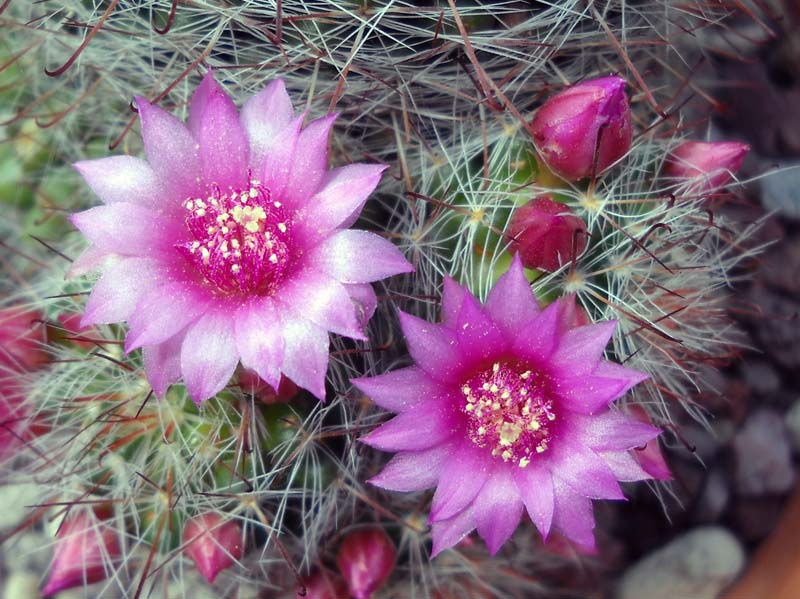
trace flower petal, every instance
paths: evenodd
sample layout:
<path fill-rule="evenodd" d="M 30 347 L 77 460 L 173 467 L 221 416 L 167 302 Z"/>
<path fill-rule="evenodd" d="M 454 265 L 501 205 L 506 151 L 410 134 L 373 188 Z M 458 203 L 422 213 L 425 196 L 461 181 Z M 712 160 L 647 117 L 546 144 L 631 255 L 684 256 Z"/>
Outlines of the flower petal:
<path fill-rule="evenodd" d="M 450 381 L 459 370 L 460 364 L 460 354 L 456 335 L 449 330 L 400 311 L 399 316 L 401 326 L 409 352 L 417 365 L 427 372 L 430 376 L 437 380 Z"/>
<path fill-rule="evenodd" d="M 135 97 L 140 117 L 145 154 L 152 169 L 160 178 L 163 184 L 172 194 L 171 198 L 163 198 L 179 208 L 182 201 L 190 196 L 196 196 L 201 190 L 199 148 L 197 142 L 184 124 L 175 117 L 141 97 Z"/>
<path fill-rule="evenodd" d="M 441 473 L 430 511 L 430 522 L 449 519 L 467 508 L 473 501 L 490 476 L 491 462 L 487 459 L 486 452 L 477 447 L 468 440 L 462 440 L 446 464 Z"/>
<path fill-rule="evenodd" d="M 504 328 L 507 333 L 513 335 L 540 312 L 539 306 L 531 289 L 530 283 L 525 276 L 523 266 L 518 254 L 515 254 L 508 271 L 500 277 L 488 295 L 484 307 L 486 311 L 494 321 Z"/>
<path fill-rule="evenodd" d="M 593 373 L 596 376 L 621 380 L 626 382 L 620 396 L 634 386 L 644 381 L 649 378 L 648 374 L 630 369 L 616 363 L 605 361 L 601 361 Z"/>
<path fill-rule="evenodd" d="M 226 386 L 234 372 L 239 360 L 230 314 L 222 311 L 209 311 L 187 330 L 186 336 L 181 347 L 181 369 L 188 393 L 194 402 L 198 404 L 216 394 Z"/>
<path fill-rule="evenodd" d="M 571 414 L 568 420 L 569 434 L 580 440 L 580 443 L 594 450 L 602 451 L 609 450 L 626 450 L 642 446 L 659 435 L 661 430 L 643 422 L 627 417 L 620 413 L 612 410 L 589 416 Z"/>
<path fill-rule="evenodd" d="M 201 171 L 204 184 L 218 184 L 221 188 L 242 186 L 246 180 L 248 165 L 248 143 L 235 106 L 230 98 L 215 80 L 210 69 L 196 90 L 191 100 L 189 118 L 189 128 L 200 147 L 199 151 Z"/>
<path fill-rule="evenodd" d="M 306 268 L 293 273 L 289 279 L 283 283 L 273 298 L 298 316 L 306 318 L 325 330 L 360 340 L 367 340 L 359 325 L 354 305 L 343 285 L 334 279 L 313 268 Z"/>
<path fill-rule="evenodd" d="M 618 379 L 609 379 L 590 375 L 582 378 L 561 378 L 557 392 L 563 399 L 561 405 L 570 411 L 585 414 L 593 414 L 607 408 L 608 404 L 622 395 L 626 382 Z"/>
<path fill-rule="evenodd" d="M 431 448 L 445 441 L 453 435 L 453 414 L 445 402 L 439 402 L 399 414 L 359 440 L 370 446 L 383 451 L 417 451 Z"/>
<path fill-rule="evenodd" d="M 352 164 L 326 172 L 320 184 L 322 186 L 305 205 L 305 217 L 303 221 L 316 236 L 322 236 L 337 228 L 346 228 L 356 221 L 366 201 L 380 181 L 382 173 L 388 166 L 379 164 Z"/>
<path fill-rule="evenodd" d="M 455 330 L 461 350 L 463 355 L 469 357 L 468 361 L 474 363 L 482 362 L 492 357 L 506 353 L 507 347 L 506 335 L 501 331 L 484 311 L 479 303 L 469 292 L 464 297 Z"/>
<path fill-rule="evenodd" d="M 519 492 L 531 519 L 541 534 L 543 539 L 546 540 L 551 527 L 554 509 L 554 502 L 553 479 L 551 473 L 545 468 L 532 464 L 525 468 L 518 468 L 513 475 Z"/>
<path fill-rule="evenodd" d="M 298 142 L 305 113 L 304 113 L 293 120 L 276 134 L 273 144 L 265 148 L 263 160 L 263 181 L 270 190 L 273 198 L 280 200 L 283 198 L 283 193 L 288 181 Z"/>
<path fill-rule="evenodd" d="M 268 149 L 272 147 L 277 138 L 277 134 L 289 124 L 293 117 L 293 107 L 289 96 L 286 91 L 285 84 L 282 79 L 275 79 L 257 94 L 249 98 L 243 105 L 240 118 L 250 143 L 250 165 L 254 172 L 259 172 L 263 165 L 264 158 Z"/>
<path fill-rule="evenodd" d="M 155 393 L 158 398 L 163 398 L 169 386 L 179 380 L 181 375 L 181 349 L 185 336 L 185 332 L 180 332 L 162 343 L 157 345 L 148 346 L 143 348 L 143 360 L 146 376 Z"/>
<path fill-rule="evenodd" d="M 374 290 L 371 284 L 367 283 L 360 283 L 358 284 L 343 284 L 352 301 L 355 308 L 356 317 L 362 330 L 366 331 L 367 326 L 377 307 L 377 298 Z"/>
<path fill-rule="evenodd" d="M 424 402 L 430 401 L 432 398 L 441 396 L 443 390 L 423 370 L 416 366 L 412 366 L 385 373 L 377 376 L 352 379 L 352 383 L 375 403 L 386 410 L 397 413 L 405 412 Z"/>
<path fill-rule="evenodd" d="M 442 324 L 449 328 L 455 328 L 457 325 L 457 321 L 464 299 L 469 292 L 466 288 L 458 284 L 455 280 L 448 276 L 444 276 L 441 305 L 441 316 Z"/>
<path fill-rule="evenodd" d="M 156 174 L 147 162 L 141 159 L 129 156 L 114 156 L 100 159 L 81 161 L 73 165 L 90 187 L 105 204 L 124 202 L 150 208 L 159 208 L 168 203 L 169 197 Z"/>
<path fill-rule="evenodd" d="M 274 389 L 278 389 L 280 382 L 280 368 L 283 361 L 284 341 L 281 331 L 281 320 L 279 311 L 275 309 L 271 299 L 259 301 L 255 300 L 243 306 L 237 311 L 235 324 L 236 346 L 243 366 L 254 371 Z"/>
<path fill-rule="evenodd" d="M 580 376 L 594 371 L 602 358 L 605 349 L 614 332 L 617 322 L 613 320 L 571 329 L 561 337 L 558 347 L 551 358 L 551 363 L 554 367 L 563 369 L 572 376 Z"/>
<path fill-rule="evenodd" d="M 72 215 L 69 219 L 97 249 L 124 255 L 140 255 L 146 257 L 158 252 L 173 251 L 174 243 L 180 238 L 183 231 L 179 223 L 144 207 L 133 204 L 120 202 L 108 205 L 95 207 Z"/>
<path fill-rule="evenodd" d="M 547 306 L 538 316 L 517 330 L 513 339 L 513 350 L 516 355 L 523 357 L 533 362 L 545 362 L 551 355 L 556 347 L 559 312 L 559 302 L 557 301 Z"/>
<path fill-rule="evenodd" d="M 554 479 L 555 510 L 553 516 L 553 523 L 561 532 L 566 537 L 585 551 L 594 552 L 596 549 L 593 531 L 595 524 L 591 499 L 575 493 L 571 488 L 561 481 Z"/>
<path fill-rule="evenodd" d="M 626 482 L 630 482 L 655 478 L 643 469 L 641 465 L 630 452 L 624 451 L 605 451 L 603 452 L 598 452 L 599 457 L 602 459 L 618 480 Z"/>
<path fill-rule="evenodd" d="M 566 483 L 576 492 L 587 497 L 602 499 L 625 499 L 617 479 L 603 461 L 592 451 L 582 446 L 574 440 L 569 440 L 563 437 L 553 444 L 547 465 L 554 477 Z"/>
<path fill-rule="evenodd" d="M 520 497 L 509 467 L 500 467 L 495 469 L 491 476 L 481 490 L 473 503 L 473 511 L 479 535 L 485 540 L 490 554 L 494 555 L 511 536 L 519 523 L 523 508 L 523 503 Z"/>
<path fill-rule="evenodd" d="M 364 283 L 376 281 L 400 273 L 413 272 L 413 267 L 393 244 L 374 233 L 356 230 L 343 230 L 334 234 L 313 249 L 308 257 L 309 262 L 320 270 L 345 283 Z"/>
<path fill-rule="evenodd" d="M 127 320 L 138 302 L 152 287 L 158 284 L 158 278 L 159 270 L 157 261 L 146 258 L 124 258 L 106 268 L 102 277 L 95 286 L 87 302 L 81 323 L 82 327 L 98 324 L 113 323 Z"/>
<path fill-rule="evenodd" d="M 470 507 L 452 518 L 448 520 L 437 521 L 432 524 L 433 547 L 432 548 L 431 559 L 435 557 L 443 551 L 452 547 L 458 543 L 472 531 L 476 526 L 473 512 Z"/>
<path fill-rule="evenodd" d="M 328 149 L 330 132 L 337 115 L 335 114 L 319 118 L 311 122 L 301 131 L 287 183 L 282 196 L 283 201 L 291 208 L 299 209 L 304 206 L 318 191 L 328 166 Z"/>
<path fill-rule="evenodd" d="M 427 450 L 410 452 L 402 452 L 396 455 L 390 460 L 379 474 L 368 480 L 370 484 L 392 491 L 410 492 L 423 490 L 435 486 L 446 458 L 452 453 L 452 448 L 448 443 Z"/>
<path fill-rule="evenodd" d="M 284 374 L 300 387 L 305 388 L 323 402 L 325 399 L 325 379 L 328 363 L 329 336 L 327 331 L 315 325 L 309 321 L 290 318 L 284 321 L 282 331 L 285 343 L 283 369 Z"/>
<path fill-rule="evenodd" d="M 83 275 L 93 271 L 98 270 L 101 266 L 111 255 L 109 251 L 90 245 L 73 261 L 65 278 L 70 278 Z"/>

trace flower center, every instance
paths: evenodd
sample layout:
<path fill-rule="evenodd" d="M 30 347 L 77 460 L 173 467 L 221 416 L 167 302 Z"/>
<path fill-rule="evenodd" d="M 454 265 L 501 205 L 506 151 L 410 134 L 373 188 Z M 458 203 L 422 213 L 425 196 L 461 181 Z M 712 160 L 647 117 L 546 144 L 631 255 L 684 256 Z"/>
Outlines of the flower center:
<path fill-rule="evenodd" d="M 518 364 L 495 362 L 491 368 L 479 373 L 466 381 L 461 388 L 464 399 L 462 410 L 467 416 L 467 433 L 470 440 L 479 447 L 490 448 L 493 456 L 500 456 L 505 462 L 512 461 L 525 468 L 533 457 L 546 451 L 552 436 L 552 422 L 556 419 L 546 377 L 542 374 Z"/>
<path fill-rule="evenodd" d="M 224 293 L 242 293 L 266 295 L 274 292 L 289 262 L 289 222 L 280 202 L 272 200 L 269 190 L 252 178 L 244 189 L 231 189 L 224 195 L 216 185 L 208 198 L 189 198 L 182 203 L 187 213 L 185 222 L 193 238 L 176 245 L 177 250 L 200 271 L 206 280 Z"/>

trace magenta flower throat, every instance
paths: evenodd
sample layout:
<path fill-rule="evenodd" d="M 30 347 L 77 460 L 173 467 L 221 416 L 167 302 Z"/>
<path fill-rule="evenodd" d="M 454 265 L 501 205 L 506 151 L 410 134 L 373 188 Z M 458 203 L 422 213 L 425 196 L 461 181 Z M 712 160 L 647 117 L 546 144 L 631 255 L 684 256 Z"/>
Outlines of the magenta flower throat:
<path fill-rule="evenodd" d="M 616 322 L 582 325 L 572 296 L 564 297 L 540 311 L 517 256 L 508 272 L 501 277 L 482 307 L 471 294 L 448 278 L 445 283 L 442 324 L 431 324 L 401 313 L 401 325 L 415 365 L 375 377 L 358 379 L 353 382 L 379 406 L 399 414 L 361 440 L 375 448 L 398 453 L 370 483 L 386 489 L 407 492 L 436 487 L 430 514 L 434 555 L 452 546 L 475 528 L 494 554 L 511 535 L 525 508 L 544 538 L 553 527 L 586 551 L 594 549 L 592 499 L 624 499 L 618 482 L 651 478 L 637 462 L 634 450 L 659 435 L 660 430 L 611 410 L 609 404 L 647 376 L 602 359 Z"/>
<path fill-rule="evenodd" d="M 196 403 L 218 393 L 228 382 L 240 361 L 277 390 L 282 374 L 324 400 L 330 332 L 365 340 L 364 327 L 376 308 L 376 296 L 369 283 L 413 269 L 393 245 L 372 232 L 349 230 L 386 167 L 376 164 L 353 164 L 328 170 L 328 139 L 336 115 L 319 118 L 304 127 L 305 113 L 296 117 L 282 80 L 275 80 L 245 103 L 240 113 L 209 71 L 192 98 L 187 126 L 142 98 L 137 98 L 146 160 L 120 155 L 74 165 L 105 205 L 73 215 L 72 222 L 92 244 L 73 266 L 72 275 L 98 268 L 103 272 L 87 303 L 82 325 L 128 321 L 125 351 L 143 348 L 146 374 L 157 395 L 162 396 L 169 385 L 182 378 Z"/>

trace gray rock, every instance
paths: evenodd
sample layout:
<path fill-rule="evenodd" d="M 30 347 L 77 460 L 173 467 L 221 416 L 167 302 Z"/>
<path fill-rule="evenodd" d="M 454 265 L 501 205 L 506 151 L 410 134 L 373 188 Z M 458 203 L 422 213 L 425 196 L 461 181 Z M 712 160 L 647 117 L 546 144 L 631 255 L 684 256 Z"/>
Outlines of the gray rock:
<path fill-rule="evenodd" d="M 696 521 L 704 523 L 712 523 L 717 521 L 729 503 L 730 495 L 729 482 L 723 470 L 716 468 L 709 473 L 698 503 L 697 509 L 694 515 Z"/>
<path fill-rule="evenodd" d="M 792 488 L 795 476 L 791 460 L 790 438 L 782 417 L 776 412 L 766 409 L 761 409 L 751 414 L 744 425 L 736 435 L 733 443 L 736 460 L 736 487 L 739 493 L 746 495 L 778 494 L 787 492 Z"/>
<path fill-rule="evenodd" d="M 791 219 L 800 220 L 800 163 L 790 163 L 788 164 L 780 164 L 778 169 L 766 175 L 761 181 L 762 203 L 767 210 L 774 210 Z"/>
<path fill-rule="evenodd" d="M 728 586 L 739 574 L 745 564 L 745 555 L 742 545 L 730 532 L 720 527 L 702 527 L 689 532 L 675 539 L 631 566 L 621 579 L 615 595 L 617 599 L 676 599 L 680 598 L 703 599 L 716 599 L 724 588 Z"/>
<path fill-rule="evenodd" d="M 791 444 L 794 451 L 800 453 L 800 399 L 797 399 L 792 405 L 783 418 L 789 434 Z"/>
<path fill-rule="evenodd" d="M 0 532 L 14 527 L 22 521 L 24 517 L 30 514 L 32 510 L 31 506 L 37 504 L 41 499 L 41 489 L 35 485 L 31 484 L 11 484 L 0 486 L 0 520 Z"/>
<path fill-rule="evenodd" d="M 768 362 L 757 359 L 750 359 L 742 363 L 742 370 L 745 381 L 752 390 L 760 394 L 768 394 L 776 391 L 780 389 L 781 383 L 780 373 Z"/>
<path fill-rule="evenodd" d="M 18 571 L 10 574 L 5 582 L 3 586 L 3 599 L 39 599 L 41 596 L 39 589 L 40 580 L 38 576 L 30 572 L 24 571 Z"/>
<path fill-rule="evenodd" d="M 755 332 L 765 352 L 785 368 L 793 369 L 800 367 L 800 318 L 796 317 L 800 310 L 800 302 L 794 299 L 786 298 L 759 285 L 754 285 L 750 293 L 751 300 L 760 307 L 761 312 L 768 317 L 758 319 Z"/>

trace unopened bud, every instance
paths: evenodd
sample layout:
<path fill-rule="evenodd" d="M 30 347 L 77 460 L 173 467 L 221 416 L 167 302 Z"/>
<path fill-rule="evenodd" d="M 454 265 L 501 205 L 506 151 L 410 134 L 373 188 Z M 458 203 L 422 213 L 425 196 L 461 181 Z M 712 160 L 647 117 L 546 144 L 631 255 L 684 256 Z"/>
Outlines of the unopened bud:
<path fill-rule="evenodd" d="M 217 513 L 210 512 L 193 517 L 185 523 L 183 533 L 183 540 L 186 552 L 195 563 L 199 571 L 211 585 L 221 571 L 229 567 L 242 557 L 243 549 L 241 534 L 241 529 L 238 523 L 230 520 L 226 521 Z"/>
<path fill-rule="evenodd" d="M 396 550 L 394 545 L 387 535 L 382 529 L 374 528 L 354 532 L 347 535 L 341 544 L 337 558 L 337 564 L 340 572 L 348 585 L 351 595 L 357 599 L 369 599 L 374 592 L 381 587 L 393 571 L 396 557 Z"/>
<path fill-rule="evenodd" d="M 349 596 L 342 580 L 337 577 L 335 578 L 323 571 L 317 571 L 312 575 L 304 579 L 301 586 L 296 590 L 296 599 L 340 599 Z"/>
<path fill-rule="evenodd" d="M 696 191 L 706 191 L 726 185 L 732 181 L 735 174 L 740 168 L 745 157 L 750 148 L 747 144 L 736 142 L 710 142 L 688 141 L 676 147 L 671 154 L 665 169 L 665 173 L 668 177 L 697 180 L 692 188 Z"/>
<path fill-rule="evenodd" d="M 38 312 L 20 307 L 11 307 L 0 310 L 0 367 L 16 372 L 30 371 L 44 364 L 50 360 L 47 352 L 43 333 L 45 329 L 41 326 L 42 315 Z"/>

